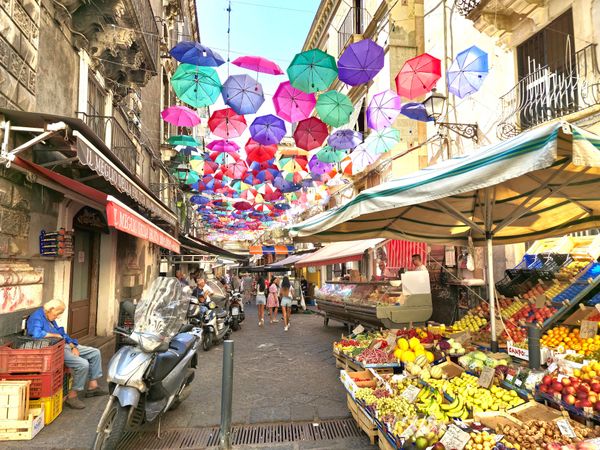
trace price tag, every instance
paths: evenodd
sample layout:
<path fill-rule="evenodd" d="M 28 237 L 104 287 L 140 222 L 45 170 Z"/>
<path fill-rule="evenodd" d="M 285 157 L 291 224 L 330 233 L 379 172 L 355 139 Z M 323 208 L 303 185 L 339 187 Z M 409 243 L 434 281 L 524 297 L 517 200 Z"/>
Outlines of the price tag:
<path fill-rule="evenodd" d="M 599 313 L 600 311 L 600 303 L 598 304 L 596 304 L 595 307 Z"/>
<path fill-rule="evenodd" d="M 570 438 L 576 438 L 576 435 L 568 419 L 565 418 L 556 420 L 556 425 L 558 426 L 559 430 L 563 436 Z"/>
<path fill-rule="evenodd" d="M 440 443 L 442 443 L 446 449 L 451 449 L 462 450 L 470 440 L 471 436 L 467 433 L 455 425 L 450 425 L 447 430 L 443 437 L 441 438 Z"/>
<path fill-rule="evenodd" d="M 410 403 L 414 403 L 417 397 L 421 390 L 421 388 L 411 385 L 410 385 L 402 392 L 401 397 L 405 399 Z"/>
<path fill-rule="evenodd" d="M 548 366 L 547 371 L 550 375 L 558 369 L 558 366 L 556 362 L 553 362 Z"/>
<path fill-rule="evenodd" d="M 535 304 L 536 308 L 540 308 L 544 307 L 545 304 L 547 299 L 545 295 L 546 294 L 539 294 L 535 299 Z"/>
<path fill-rule="evenodd" d="M 504 435 L 502 434 L 496 434 L 495 437 L 495 442 L 498 443 L 504 438 Z"/>
<path fill-rule="evenodd" d="M 484 387 L 482 388 L 488 389 L 491 385 L 495 374 L 495 370 L 489 367 L 483 367 L 482 371 L 479 377 L 478 382 L 479 386 Z"/>
<path fill-rule="evenodd" d="M 386 340 L 388 344 L 388 347 L 395 348 L 397 336 L 395 334 L 389 333 Z"/>
<path fill-rule="evenodd" d="M 521 378 L 517 378 L 514 382 L 514 385 L 517 387 L 521 387 L 523 383 L 523 380 Z"/>
<path fill-rule="evenodd" d="M 593 338 L 597 334 L 598 326 L 598 322 L 586 320 L 582 320 L 580 328 L 580 337 L 583 339 Z"/>
<path fill-rule="evenodd" d="M 561 395 L 557 393 L 554 393 L 553 395 L 554 401 L 560 404 L 561 400 Z"/>
<path fill-rule="evenodd" d="M 512 369 L 514 368 L 509 368 L 507 375 L 505 379 L 508 383 L 513 383 L 518 374 L 520 369 L 518 370 Z"/>
<path fill-rule="evenodd" d="M 592 417 L 594 413 L 594 409 L 591 407 L 583 407 L 583 410 L 584 416 L 588 417 Z"/>
<path fill-rule="evenodd" d="M 356 335 L 361 333 L 364 332 L 364 327 L 360 324 L 354 328 L 352 332 L 352 334 Z"/>

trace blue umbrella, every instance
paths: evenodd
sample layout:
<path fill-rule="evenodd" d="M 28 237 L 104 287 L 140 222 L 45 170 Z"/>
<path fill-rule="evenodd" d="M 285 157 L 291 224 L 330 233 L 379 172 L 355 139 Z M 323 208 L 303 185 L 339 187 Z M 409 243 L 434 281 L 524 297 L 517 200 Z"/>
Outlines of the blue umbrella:
<path fill-rule="evenodd" d="M 278 188 L 281 192 L 286 193 L 294 192 L 299 190 L 303 187 L 301 184 L 296 184 L 280 176 L 274 179 L 273 184 L 276 188 Z"/>
<path fill-rule="evenodd" d="M 199 66 L 206 66 L 217 67 L 223 64 L 225 61 L 218 53 L 205 46 L 193 41 L 181 41 L 171 49 L 169 53 L 178 61 Z"/>
<path fill-rule="evenodd" d="M 410 102 L 404 104 L 401 106 L 400 113 L 414 120 L 426 122 L 434 120 L 428 116 L 425 106 L 421 103 Z"/>
<path fill-rule="evenodd" d="M 275 209 L 278 210 L 284 211 L 289 209 L 292 207 L 287 203 L 278 203 L 274 205 Z"/>
<path fill-rule="evenodd" d="M 285 136 L 286 130 L 285 124 L 283 120 L 276 116 L 268 113 L 267 115 L 256 117 L 250 126 L 250 132 L 253 140 L 263 145 L 267 145 L 278 144 L 283 138 Z"/>
<path fill-rule="evenodd" d="M 256 113 L 264 101 L 264 96 L 261 84 L 253 78 L 247 75 L 232 75 L 223 83 L 222 90 L 222 96 L 226 104 L 232 108 L 237 114 L 252 114 Z"/>
<path fill-rule="evenodd" d="M 360 132 L 349 129 L 342 129 L 334 132 L 330 135 L 327 142 L 329 146 L 337 150 L 343 150 L 352 149 L 359 145 L 363 141 L 363 136 Z"/>
<path fill-rule="evenodd" d="M 463 98 L 479 90 L 483 82 L 489 71 L 488 60 L 488 54 L 476 46 L 473 46 L 459 53 L 456 57 L 447 73 L 448 91 L 460 98 Z"/>
<path fill-rule="evenodd" d="M 209 203 L 210 199 L 204 196 L 200 195 L 194 195 L 189 198 L 189 202 L 192 204 L 199 205 L 205 205 Z"/>

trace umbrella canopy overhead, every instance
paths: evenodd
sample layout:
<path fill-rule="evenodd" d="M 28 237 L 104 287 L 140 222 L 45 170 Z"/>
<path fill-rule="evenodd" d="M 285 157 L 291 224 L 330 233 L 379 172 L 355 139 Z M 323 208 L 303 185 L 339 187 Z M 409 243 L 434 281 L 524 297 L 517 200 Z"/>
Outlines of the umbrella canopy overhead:
<path fill-rule="evenodd" d="M 297 125 L 293 135 L 296 145 L 300 148 L 307 150 L 311 150 L 320 147 L 327 137 L 328 135 L 328 126 L 322 121 L 316 117 L 312 117 L 301 121 Z"/>
<path fill-rule="evenodd" d="M 379 130 L 387 127 L 393 124 L 394 121 L 400 113 L 401 105 L 401 98 L 394 92 L 390 90 L 387 90 L 373 96 L 366 111 L 367 121 L 368 128 Z"/>
<path fill-rule="evenodd" d="M 217 152 L 235 152 L 240 149 L 239 145 L 233 141 L 225 140 L 214 140 L 205 146 L 210 150 Z"/>
<path fill-rule="evenodd" d="M 179 106 L 175 105 L 177 106 L 172 106 L 161 111 L 161 116 L 163 120 L 169 123 L 179 127 L 194 127 L 200 123 L 200 118 L 195 111 L 187 107 L 183 106 Z"/>
<path fill-rule="evenodd" d="M 449 91 L 460 98 L 463 98 L 479 90 L 489 70 L 488 63 L 488 54 L 476 46 L 472 46 L 458 54 L 452 64 L 447 73 L 447 82 Z"/>
<path fill-rule="evenodd" d="M 338 130 L 330 135 L 327 142 L 332 148 L 340 150 L 345 149 L 353 149 L 362 142 L 364 136 L 360 132 L 352 130 L 346 129 Z"/>
<path fill-rule="evenodd" d="M 316 104 L 316 109 L 318 114 L 322 121 L 331 126 L 335 127 L 339 127 L 349 122 L 350 117 L 354 109 L 351 101 L 347 96 L 336 91 L 329 91 L 320 95 Z"/>
<path fill-rule="evenodd" d="M 415 173 L 364 191 L 344 205 L 314 217 L 291 228 L 291 234 L 309 241 L 335 241 L 378 237 L 460 245 L 467 245 L 470 237 L 476 245 L 484 245 L 488 236 L 500 245 L 532 240 L 600 227 L 600 137 L 569 124 L 553 123 L 521 134 L 514 138 L 479 150 L 466 156 L 454 158 Z"/>
<path fill-rule="evenodd" d="M 235 59 L 232 63 L 237 66 L 258 72 L 274 75 L 280 75 L 284 73 L 279 66 L 274 62 L 262 57 L 258 56 L 242 56 Z"/>
<path fill-rule="evenodd" d="M 262 85 L 253 78 L 247 75 L 230 75 L 223 85 L 222 94 L 224 100 L 226 104 L 239 114 L 252 114 L 256 113 L 264 101 L 264 97 Z"/>
<path fill-rule="evenodd" d="M 225 139 L 229 139 L 239 137 L 243 133 L 246 128 L 246 121 L 243 115 L 239 115 L 232 108 L 227 108 L 215 111 L 214 111 L 208 121 L 209 127 L 212 133 Z"/>
<path fill-rule="evenodd" d="M 400 138 L 400 134 L 398 130 L 390 127 L 379 131 L 373 131 L 365 140 L 364 144 L 367 150 L 368 150 L 373 154 L 378 154 L 387 152 L 393 148 L 398 143 Z"/>
<path fill-rule="evenodd" d="M 319 160 L 323 162 L 330 163 L 334 163 L 342 161 L 347 155 L 345 151 L 336 149 L 329 146 L 325 146 L 315 154 Z"/>
<path fill-rule="evenodd" d="M 221 91 L 221 84 L 217 72 L 213 69 L 209 67 L 203 67 L 184 63 L 180 64 L 170 80 L 172 86 L 178 98 L 190 105 L 194 107 L 203 107 L 211 105 L 216 101 Z"/>
<path fill-rule="evenodd" d="M 201 144 L 192 136 L 184 135 L 175 135 L 168 138 L 168 143 L 172 145 L 179 146 L 177 145 L 196 147 Z"/>
<path fill-rule="evenodd" d="M 254 162 L 262 163 L 272 159 L 277 151 L 277 145 L 264 145 L 250 138 L 245 146 L 246 151 L 248 160 Z"/>
<path fill-rule="evenodd" d="M 311 157 L 311 158 L 308 164 L 309 169 L 311 174 L 316 175 L 322 175 L 331 172 L 334 168 L 333 163 L 330 163 L 319 160 L 316 154 Z"/>
<path fill-rule="evenodd" d="M 256 117 L 250 126 L 250 132 L 254 140 L 259 143 L 265 145 L 270 145 L 277 144 L 282 140 L 286 133 L 286 129 L 284 121 L 275 115 L 270 114 L 262 116 Z"/>
<path fill-rule="evenodd" d="M 306 93 L 292 86 L 289 81 L 280 83 L 273 97 L 273 102 L 275 109 L 277 115 L 288 122 L 296 122 L 308 118 L 315 106 L 316 102 L 315 94 L 310 93 Z"/>
<path fill-rule="evenodd" d="M 362 171 L 371 164 L 378 160 L 381 154 L 375 154 L 370 151 L 364 143 L 355 148 L 351 153 L 350 157 L 352 161 L 352 174 L 354 175 Z"/>
<path fill-rule="evenodd" d="M 182 41 L 173 47 L 169 52 L 171 56 L 180 62 L 200 66 L 206 66 L 217 67 L 224 64 L 225 60 L 216 52 L 212 50 L 208 47 L 204 46 L 197 42 L 191 41 Z"/>
<path fill-rule="evenodd" d="M 414 58 L 407 60 L 396 77 L 395 81 L 398 94 L 409 99 L 413 99 L 430 91 L 441 76 L 441 61 L 428 53 L 424 53 Z"/>
<path fill-rule="evenodd" d="M 433 121 L 433 118 L 429 116 L 425 107 L 422 103 L 414 102 L 410 102 L 402 105 L 400 113 L 414 120 L 426 122 Z"/>
<path fill-rule="evenodd" d="M 309 93 L 316 92 L 328 89 L 338 75 L 338 72 L 335 60 L 332 56 L 319 49 L 311 49 L 295 55 L 287 70 L 288 77 L 292 86 L 304 92 Z"/>
<path fill-rule="evenodd" d="M 244 160 L 240 159 L 234 163 L 226 165 L 225 168 L 224 175 L 229 176 L 227 177 L 238 179 L 243 178 L 248 170 L 247 164 Z"/>
<path fill-rule="evenodd" d="M 338 76 L 341 81 L 351 86 L 354 86 L 368 82 L 374 78 L 384 66 L 384 49 L 380 46 L 370 39 L 364 39 L 348 46 L 341 55 L 338 61 Z"/>

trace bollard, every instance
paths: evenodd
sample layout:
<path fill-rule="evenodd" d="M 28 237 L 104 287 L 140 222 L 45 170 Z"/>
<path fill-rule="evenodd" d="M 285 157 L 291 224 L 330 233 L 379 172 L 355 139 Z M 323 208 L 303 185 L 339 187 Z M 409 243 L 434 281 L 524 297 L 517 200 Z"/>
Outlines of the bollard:
<path fill-rule="evenodd" d="M 533 324 L 529 324 L 528 329 L 528 343 L 529 361 L 529 365 L 530 369 L 536 370 L 540 368 L 541 359 L 540 348 L 540 343 L 541 329 L 537 326 Z"/>
<path fill-rule="evenodd" d="M 230 438 L 231 428 L 232 406 L 233 374 L 233 364 L 234 342 L 233 340 L 225 340 L 223 346 L 222 388 L 221 413 L 219 448 L 226 450 L 231 448 Z"/>

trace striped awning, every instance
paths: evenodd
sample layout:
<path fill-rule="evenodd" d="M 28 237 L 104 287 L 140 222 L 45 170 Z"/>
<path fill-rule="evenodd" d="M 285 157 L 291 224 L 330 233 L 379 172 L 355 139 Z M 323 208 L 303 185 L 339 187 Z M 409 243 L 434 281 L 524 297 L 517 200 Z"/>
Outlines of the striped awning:
<path fill-rule="evenodd" d="M 471 237 L 476 245 L 483 245 L 488 238 L 499 244 L 527 241 L 600 227 L 600 137 L 568 123 L 553 123 L 523 133 L 513 139 L 475 150 L 471 154 L 451 159 L 412 174 L 364 191 L 342 206 L 325 212 L 290 228 L 290 234 L 300 241 L 327 242 L 372 238 L 376 237 L 436 243 L 451 243 L 465 246 Z"/>
<path fill-rule="evenodd" d="M 265 255 L 267 254 L 286 255 L 294 252 L 294 245 L 276 245 L 274 246 L 250 246 L 249 251 L 251 255 Z"/>

